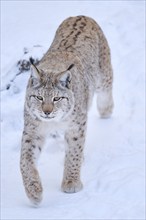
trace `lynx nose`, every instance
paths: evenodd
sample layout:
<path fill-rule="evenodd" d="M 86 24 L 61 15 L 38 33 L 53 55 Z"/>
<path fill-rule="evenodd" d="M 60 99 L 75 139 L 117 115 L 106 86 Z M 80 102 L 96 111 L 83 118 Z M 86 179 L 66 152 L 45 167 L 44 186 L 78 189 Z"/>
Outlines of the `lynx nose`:
<path fill-rule="evenodd" d="M 42 107 L 42 109 L 44 113 L 44 114 L 48 116 L 53 110 L 53 105 L 51 104 L 44 104 Z"/>
<path fill-rule="evenodd" d="M 44 111 L 45 115 L 49 115 L 51 112 L 46 111 L 45 113 Z"/>

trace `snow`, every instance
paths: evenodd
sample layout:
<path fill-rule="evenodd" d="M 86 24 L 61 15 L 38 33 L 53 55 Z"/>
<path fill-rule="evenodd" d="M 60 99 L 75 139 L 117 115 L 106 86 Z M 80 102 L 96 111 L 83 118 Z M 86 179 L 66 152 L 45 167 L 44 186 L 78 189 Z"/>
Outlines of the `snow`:
<path fill-rule="evenodd" d="M 1 47 L 1 211 L 1 220 L 26 219 L 74 219 L 141 220 L 145 220 L 145 150 L 144 146 L 145 142 L 145 74 L 145 17 L 145 1 L 1 1 L 1 38 L 2 42 Z M 29 75 L 29 71 L 20 73 L 17 64 L 19 60 L 28 59 L 28 55 L 36 56 L 36 58 L 40 58 L 49 47 L 51 43 L 58 25 L 66 18 L 70 16 L 80 15 L 81 14 L 86 15 L 95 19 L 101 26 L 108 40 L 111 50 L 114 75 L 114 94 L 115 108 L 112 118 L 106 120 L 100 119 L 96 110 L 96 103 L 94 99 L 92 108 L 89 113 L 87 134 L 82 171 L 82 179 L 84 183 L 84 189 L 80 192 L 76 194 L 66 194 L 61 192 L 60 188 L 63 172 L 64 152 L 61 136 L 55 140 L 51 137 L 48 141 L 48 145 L 44 149 L 39 162 L 39 169 L 44 189 L 44 198 L 42 203 L 38 209 L 31 206 L 25 194 L 20 172 L 19 167 L 19 162 L 21 142 L 21 136 L 23 128 L 23 109 L 26 85 Z M 24 55 L 24 48 L 28 48 L 29 53 Z M 6 89 L 9 84 L 10 88 Z"/>

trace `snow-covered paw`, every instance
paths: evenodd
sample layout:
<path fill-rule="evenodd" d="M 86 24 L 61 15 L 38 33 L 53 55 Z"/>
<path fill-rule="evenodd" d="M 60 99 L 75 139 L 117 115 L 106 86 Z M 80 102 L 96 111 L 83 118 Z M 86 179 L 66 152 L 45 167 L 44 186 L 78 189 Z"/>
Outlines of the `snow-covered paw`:
<path fill-rule="evenodd" d="M 75 193 L 80 191 L 83 187 L 83 185 L 81 181 L 65 180 L 67 181 L 63 181 L 62 186 L 62 191 L 68 193 Z"/>
<path fill-rule="evenodd" d="M 107 100 L 105 99 L 104 99 L 100 102 L 97 103 L 98 110 L 101 118 L 109 118 L 112 114 L 114 105 L 113 100 L 112 98 L 111 98 Z"/>
<path fill-rule="evenodd" d="M 42 184 L 36 181 L 33 181 L 27 186 L 26 190 L 26 194 L 27 192 L 28 197 L 33 205 L 37 205 L 35 206 L 39 205 L 39 204 L 42 200 L 42 194 L 43 190 L 41 185 Z"/>
<path fill-rule="evenodd" d="M 106 90 L 108 91 L 103 91 L 98 94 L 97 97 L 97 107 L 101 118 L 109 118 L 111 115 L 113 111 L 114 103 L 112 94 L 112 90 Z"/>
<path fill-rule="evenodd" d="M 113 109 L 113 104 L 110 105 L 103 108 L 98 107 L 100 108 L 98 108 L 99 112 L 101 118 L 108 118 L 112 115 Z"/>

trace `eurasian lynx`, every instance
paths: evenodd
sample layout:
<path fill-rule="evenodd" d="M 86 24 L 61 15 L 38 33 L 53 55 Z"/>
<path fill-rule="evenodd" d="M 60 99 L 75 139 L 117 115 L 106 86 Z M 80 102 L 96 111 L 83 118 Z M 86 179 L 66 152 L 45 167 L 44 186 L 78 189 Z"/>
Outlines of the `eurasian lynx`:
<path fill-rule="evenodd" d="M 82 189 L 82 183 L 80 179 L 80 174 L 86 133 L 87 115 L 88 111 L 94 92 L 97 94 L 97 106 L 100 116 L 104 118 L 111 116 L 113 108 L 112 85 L 113 77 L 110 54 L 110 50 L 106 39 L 101 29 L 93 19 L 83 16 L 67 18 L 59 27 L 57 31 L 53 42 L 50 48 L 36 67 L 32 62 L 31 69 L 31 75 L 27 87 L 24 111 L 24 128 L 22 140 L 21 159 L 20 164 L 23 181 L 27 195 L 34 204 L 38 204 L 42 199 L 42 187 L 40 178 L 36 166 L 38 158 L 44 144 L 45 137 L 52 128 L 58 129 L 58 127 L 64 129 L 65 135 L 66 153 L 65 157 L 64 174 L 62 184 L 62 191 L 69 193 L 75 193 Z"/>

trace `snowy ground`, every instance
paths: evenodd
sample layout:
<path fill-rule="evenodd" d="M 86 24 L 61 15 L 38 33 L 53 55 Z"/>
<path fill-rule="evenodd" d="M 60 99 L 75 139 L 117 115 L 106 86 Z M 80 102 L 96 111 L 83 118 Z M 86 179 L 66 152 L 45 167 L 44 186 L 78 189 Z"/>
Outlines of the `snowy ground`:
<path fill-rule="evenodd" d="M 144 127 L 145 118 L 144 115 L 144 109 L 145 99 L 144 90 L 145 84 L 144 69 L 145 44 L 144 39 L 145 31 L 144 16 L 145 5 L 144 1 L 51 1 L 1 1 L 1 8 L 1 85 L 1 195 L 1 219 L 21 220 L 28 219 L 88 219 L 109 220 L 113 219 L 118 220 L 145 220 L 145 153 L 144 144 L 145 140 Z M 85 152 L 84 162 L 82 170 L 82 177 L 84 184 L 84 189 L 80 192 L 76 194 L 65 194 L 60 191 L 60 186 L 62 177 L 64 150 L 62 144 L 50 139 L 49 143 L 42 153 L 39 164 L 39 168 L 44 188 L 44 199 L 40 207 L 37 209 L 31 206 L 26 197 L 22 183 L 19 167 L 19 161 L 21 134 L 23 127 L 23 107 L 26 83 L 29 76 L 29 72 L 20 73 L 16 64 L 20 59 L 27 58 L 28 53 L 24 55 L 24 48 L 28 48 L 29 54 L 35 54 L 36 57 L 41 57 L 48 48 L 54 36 L 55 31 L 60 23 L 67 17 L 81 14 L 93 17 L 99 23 L 108 39 L 111 49 L 114 74 L 114 90 L 115 110 L 112 118 L 107 120 L 102 120 L 98 117 L 95 100 L 89 113 L 88 128 Z M 41 47 L 36 47 L 36 45 L 41 45 Z"/>

